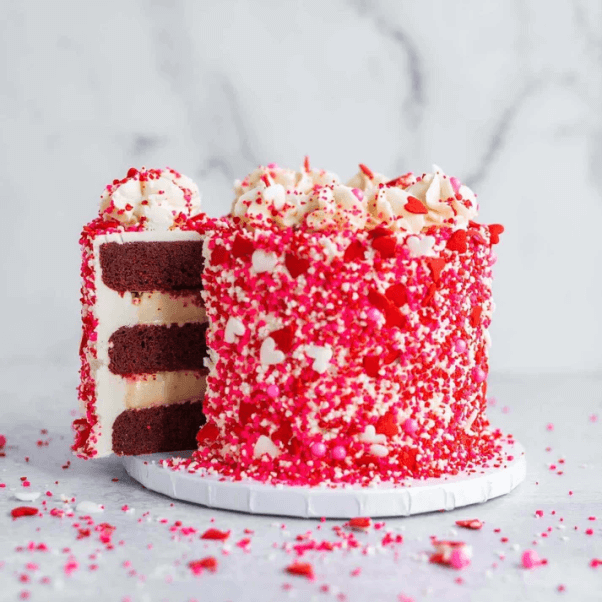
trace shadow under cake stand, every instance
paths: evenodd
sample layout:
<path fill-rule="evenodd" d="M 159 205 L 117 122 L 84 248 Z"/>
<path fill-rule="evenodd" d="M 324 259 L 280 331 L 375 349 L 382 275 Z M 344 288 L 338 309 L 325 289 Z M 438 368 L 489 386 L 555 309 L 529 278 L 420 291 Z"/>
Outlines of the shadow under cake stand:
<path fill-rule="evenodd" d="M 502 443 L 501 457 L 508 458 L 497 467 L 478 468 L 471 473 L 462 472 L 457 475 L 423 480 L 406 479 L 402 485 L 382 484 L 367 487 L 344 485 L 333 488 L 278 485 L 267 484 L 248 479 L 239 481 L 221 480 L 219 476 L 175 470 L 163 466 L 161 461 L 174 457 L 185 457 L 193 452 L 176 452 L 124 457 L 123 462 L 128 474 L 147 488 L 176 499 L 211 507 L 255 514 L 297 517 L 351 518 L 359 516 L 382 517 L 406 516 L 434 511 L 447 510 L 487 501 L 508 493 L 524 480 L 526 473 L 526 460 L 524 447 L 517 442 L 506 442 Z"/>

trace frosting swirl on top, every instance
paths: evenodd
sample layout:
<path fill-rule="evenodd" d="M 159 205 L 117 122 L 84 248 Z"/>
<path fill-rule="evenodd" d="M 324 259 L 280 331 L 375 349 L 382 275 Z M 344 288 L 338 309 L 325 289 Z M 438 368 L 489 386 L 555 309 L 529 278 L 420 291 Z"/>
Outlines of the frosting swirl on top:
<path fill-rule="evenodd" d="M 467 227 L 469 221 L 476 217 L 478 208 L 475 194 L 455 178 L 446 176 L 441 169 L 434 165 L 433 172 L 419 176 L 409 173 L 391 180 L 360 164 L 360 170 L 348 183 L 342 184 L 337 175 L 323 170 L 312 170 L 307 159 L 301 171 L 281 168 L 274 164 L 257 168 L 243 180 L 235 183 L 236 196 L 232 208 L 232 216 L 240 218 L 249 228 L 266 227 L 273 223 L 281 227 L 295 227 L 305 222 L 313 230 L 321 230 L 333 227 L 352 230 L 369 229 L 382 225 L 392 229 L 417 233 L 430 226 L 443 226 L 458 229 Z"/>
<path fill-rule="evenodd" d="M 106 220 L 116 220 L 125 226 L 140 225 L 149 230 L 165 230 L 175 227 L 187 218 L 200 212 L 201 202 L 197 186 L 191 179 L 170 168 L 162 169 L 137 169 L 131 168 L 123 180 L 116 180 L 107 186 L 101 198 L 100 215 Z"/>

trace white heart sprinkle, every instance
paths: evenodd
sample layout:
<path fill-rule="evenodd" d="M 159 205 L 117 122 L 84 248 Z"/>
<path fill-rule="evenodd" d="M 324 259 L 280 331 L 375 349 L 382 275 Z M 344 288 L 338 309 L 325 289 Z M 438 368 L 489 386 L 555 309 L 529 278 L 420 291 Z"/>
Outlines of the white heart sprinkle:
<path fill-rule="evenodd" d="M 367 443 L 381 444 L 386 442 L 386 435 L 376 433 L 374 425 L 367 425 L 363 433 L 359 437 L 360 440 Z"/>
<path fill-rule="evenodd" d="M 25 501 L 30 502 L 34 501 L 40 497 L 40 492 L 28 492 L 22 491 L 24 492 L 16 492 L 14 495 L 15 498 L 21 501 Z"/>
<path fill-rule="evenodd" d="M 273 253 L 267 253 L 259 249 L 255 250 L 252 256 L 252 267 L 256 273 L 268 272 L 272 272 L 277 263 L 277 256 Z"/>
<path fill-rule="evenodd" d="M 257 458 L 261 457 L 262 454 L 267 454 L 272 457 L 277 457 L 280 453 L 280 451 L 270 438 L 262 434 L 258 439 L 254 447 L 254 457 Z"/>
<path fill-rule="evenodd" d="M 317 373 L 323 373 L 327 370 L 333 354 L 332 349 L 328 346 L 320 346 L 310 345 L 306 351 L 306 353 L 309 357 L 314 359 L 312 367 Z"/>
<path fill-rule="evenodd" d="M 429 255 L 432 255 L 432 249 L 436 241 L 433 236 L 428 235 L 423 237 L 412 236 L 407 239 L 407 245 L 410 251 L 412 257 L 417 257 Z"/>
<path fill-rule="evenodd" d="M 285 358 L 284 353 L 277 349 L 275 341 L 271 337 L 267 337 L 263 342 L 260 351 L 260 360 L 263 366 L 280 364 Z"/>
<path fill-rule="evenodd" d="M 104 511 L 104 506 L 91 501 L 83 501 L 78 503 L 76 507 L 76 511 L 87 514 L 94 513 L 100 513 Z"/>
<path fill-rule="evenodd" d="M 230 317 L 227 322 L 225 329 L 224 339 L 226 343 L 234 343 L 237 337 L 243 335 L 246 329 L 244 325 L 241 321 L 234 317 Z"/>

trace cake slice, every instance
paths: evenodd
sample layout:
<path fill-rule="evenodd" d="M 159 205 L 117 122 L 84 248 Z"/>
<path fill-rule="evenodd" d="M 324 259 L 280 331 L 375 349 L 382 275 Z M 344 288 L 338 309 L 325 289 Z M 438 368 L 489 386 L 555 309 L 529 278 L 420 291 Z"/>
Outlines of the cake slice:
<path fill-rule="evenodd" d="M 364 167 L 346 186 L 333 174 L 306 166 L 299 173 L 272 165 L 260 168 L 239 183 L 231 217 L 205 236 L 204 298 L 209 319 L 207 341 L 212 353 L 205 406 L 207 422 L 198 432 L 199 450 L 192 459 L 171 461 L 172 465 L 238 479 L 248 477 L 267 482 L 301 485 L 399 483 L 408 477 L 423 478 L 474 470 L 498 456 L 500 433 L 490 431 L 485 413 L 492 300 L 493 247 L 503 227 L 476 224 L 477 202 L 472 191 L 437 168 L 420 176 L 409 174 L 390 180 Z"/>
<path fill-rule="evenodd" d="M 81 362 L 79 396 L 83 417 L 74 421 L 76 435 L 73 450 L 83 458 L 100 457 L 112 453 L 126 455 L 195 448 L 195 435 L 204 421 L 202 402 L 205 390 L 206 318 L 201 292 L 203 263 L 201 234 L 206 218 L 200 209 L 200 199 L 196 184 L 172 169 L 130 170 L 125 178 L 108 185 L 101 199 L 100 216 L 84 227 L 80 243 L 82 248 L 82 309 L 83 333 L 80 351 Z"/>

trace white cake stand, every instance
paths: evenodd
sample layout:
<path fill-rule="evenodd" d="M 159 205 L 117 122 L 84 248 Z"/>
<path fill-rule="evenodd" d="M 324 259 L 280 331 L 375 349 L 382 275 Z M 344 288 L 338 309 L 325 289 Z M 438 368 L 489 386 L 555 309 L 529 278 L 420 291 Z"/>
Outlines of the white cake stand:
<path fill-rule="evenodd" d="M 299 517 L 349 518 L 358 516 L 381 517 L 405 516 L 441 510 L 449 510 L 477 503 L 482 503 L 510 492 L 526 477 L 526 461 L 524 448 L 518 442 L 503 443 L 502 455 L 513 455 L 513 460 L 505 462 L 500 468 L 479 469 L 473 474 L 462 473 L 444 478 L 421 480 L 407 479 L 403 486 L 384 484 L 370 487 L 342 486 L 336 488 L 271 485 L 251 480 L 235 481 L 220 481 L 218 477 L 163 468 L 159 461 L 173 457 L 184 457 L 192 452 L 176 452 L 124 457 L 123 461 L 127 473 L 147 488 L 174 498 L 210 507 L 256 514 Z"/>

